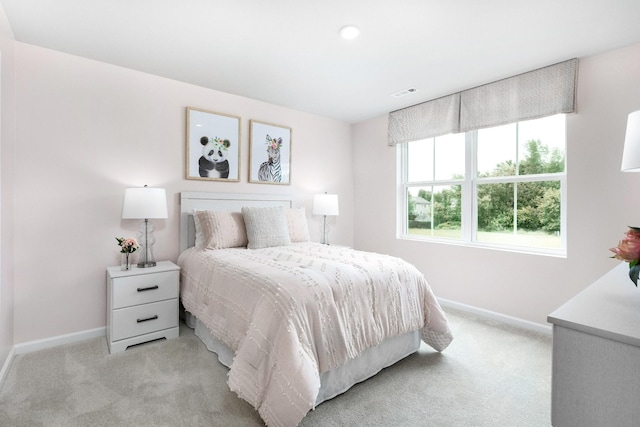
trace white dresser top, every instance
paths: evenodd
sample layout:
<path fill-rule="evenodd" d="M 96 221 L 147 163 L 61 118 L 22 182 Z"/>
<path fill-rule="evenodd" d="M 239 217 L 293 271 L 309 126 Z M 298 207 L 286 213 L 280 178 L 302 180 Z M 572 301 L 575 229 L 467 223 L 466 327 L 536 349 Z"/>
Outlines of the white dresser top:
<path fill-rule="evenodd" d="M 131 270 L 126 271 L 122 271 L 120 266 L 107 267 L 107 271 L 110 278 L 126 277 L 135 274 L 135 275 L 146 274 L 159 273 L 167 271 L 177 270 L 181 269 L 176 265 L 169 261 L 158 261 L 156 266 L 152 267 L 143 268 L 139 268 L 136 264 L 132 264 Z"/>
<path fill-rule="evenodd" d="M 550 314 L 547 319 L 552 324 L 640 347 L 640 289 L 635 286 L 628 276 L 629 266 L 627 262 L 622 262 L 580 293 Z"/>

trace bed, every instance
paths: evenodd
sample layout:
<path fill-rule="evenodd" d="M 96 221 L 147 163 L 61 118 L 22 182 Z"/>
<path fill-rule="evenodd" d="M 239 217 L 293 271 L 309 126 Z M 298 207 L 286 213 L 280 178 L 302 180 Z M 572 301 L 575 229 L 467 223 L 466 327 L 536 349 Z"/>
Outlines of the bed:
<path fill-rule="evenodd" d="M 399 258 L 310 242 L 305 210 L 295 206 L 291 198 L 281 196 L 183 192 L 181 196 L 180 240 L 181 294 L 186 323 L 229 370 L 228 380 L 229 388 L 254 407 L 268 426 L 296 426 L 308 411 L 418 350 L 422 340 L 437 351 L 443 351 L 453 339 L 445 316 L 421 273 Z"/>

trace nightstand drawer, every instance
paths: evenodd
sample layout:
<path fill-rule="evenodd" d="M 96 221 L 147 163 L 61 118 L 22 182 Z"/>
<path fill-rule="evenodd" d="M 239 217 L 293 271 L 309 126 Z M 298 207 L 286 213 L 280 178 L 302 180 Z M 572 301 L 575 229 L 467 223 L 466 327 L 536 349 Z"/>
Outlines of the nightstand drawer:
<path fill-rule="evenodd" d="M 178 298 L 164 301 L 113 310 L 113 323 L 111 340 L 115 341 L 148 333 L 178 326 Z"/>
<path fill-rule="evenodd" d="M 113 279 L 113 295 L 112 308 L 115 309 L 164 300 L 178 297 L 179 289 L 179 270 L 147 274 L 124 277 Z"/>

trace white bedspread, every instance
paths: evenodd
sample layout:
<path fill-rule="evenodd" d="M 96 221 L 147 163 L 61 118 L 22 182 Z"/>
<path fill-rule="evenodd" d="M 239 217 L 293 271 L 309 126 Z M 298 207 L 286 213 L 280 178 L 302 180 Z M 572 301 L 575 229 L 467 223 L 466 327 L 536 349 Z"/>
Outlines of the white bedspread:
<path fill-rule="evenodd" d="M 298 243 L 293 245 L 254 250 L 244 249 L 205 250 L 192 248 L 183 253 L 177 261 L 181 267 L 181 299 L 186 309 L 198 317 L 218 338 L 235 351 L 236 355 L 229 370 L 229 388 L 253 405 L 268 426 L 296 426 L 313 406 L 320 386 L 319 374 L 337 367 L 388 337 L 393 337 L 414 330 L 420 330 L 423 341 L 438 351 L 444 350 L 453 339 L 446 318 L 422 274 L 409 264 L 399 258 L 314 243 Z"/>

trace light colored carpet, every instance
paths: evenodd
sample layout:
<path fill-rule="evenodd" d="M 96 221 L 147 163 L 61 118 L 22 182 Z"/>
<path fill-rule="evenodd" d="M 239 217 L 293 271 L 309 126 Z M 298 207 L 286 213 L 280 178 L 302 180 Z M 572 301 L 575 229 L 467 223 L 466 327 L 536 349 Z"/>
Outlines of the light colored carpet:
<path fill-rule="evenodd" d="M 104 337 L 16 356 L 0 392 L 0 426 L 262 426 L 262 421 L 252 407 L 228 390 L 226 383 L 227 371 L 188 328 L 182 325 L 180 338 L 143 345 L 109 356 Z M 441 355 L 423 344 L 420 351 L 337 397 L 320 405 L 303 419 L 302 426 L 509 426 L 550 426 L 551 338 L 447 309 L 455 340 Z"/>

